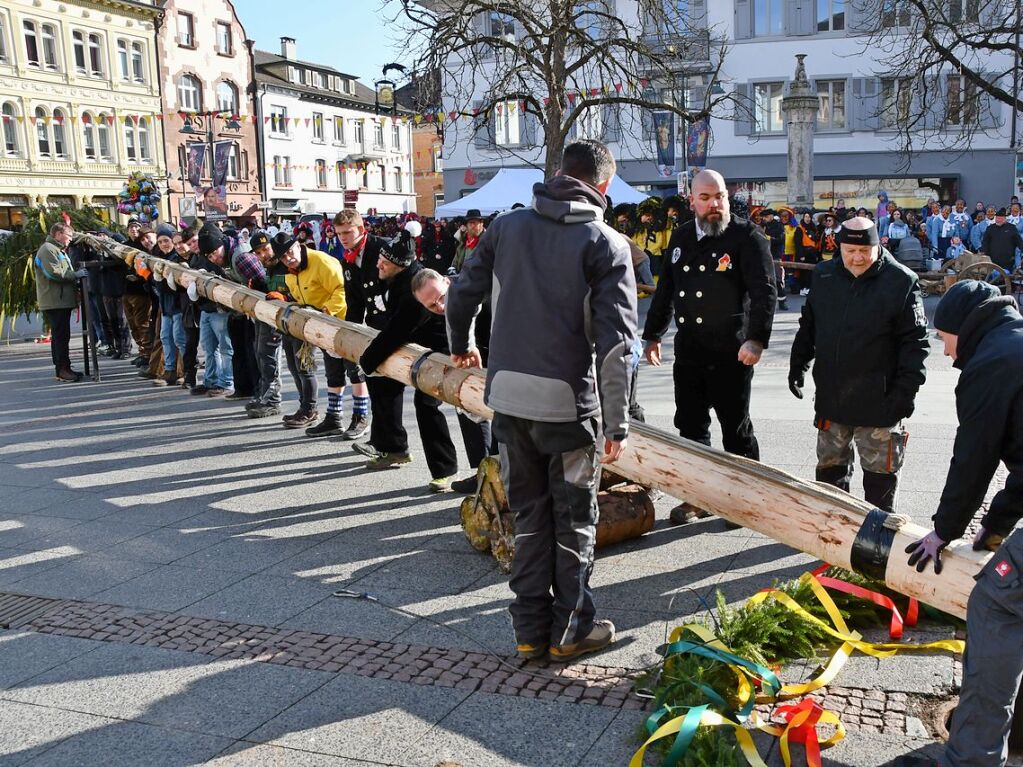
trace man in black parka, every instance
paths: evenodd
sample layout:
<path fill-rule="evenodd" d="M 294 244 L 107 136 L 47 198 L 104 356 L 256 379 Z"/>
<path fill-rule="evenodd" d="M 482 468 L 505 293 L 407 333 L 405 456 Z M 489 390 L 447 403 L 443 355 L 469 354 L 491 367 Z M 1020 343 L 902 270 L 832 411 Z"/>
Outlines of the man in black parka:
<path fill-rule="evenodd" d="M 859 453 L 866 500 L 880 509 L 894 511 L 899 469 L 903 463 L 907 434 L 900 423 L 913 413 L 915 395 L 925 379 L 925 359 L 928 352 L 927 323 L 917 276 L 898 262 L 880 246 L 877 228 L 869 218 L 854 218 L 844 223 L 839 235 L 840 258 L 820 262 L 814 270 L 810 292 L 802 312 L 790 359 L 789 388 L 801 400 L 805 373 L 813 360 L 816 394 L 814 403 L 818 461 L 815 478 L 849 491 L 853 468 L 853 442 Z"/>
<path fill-rule="evenodd" d="M 945 486 L 934 518 L 934 531 L 908 547 L 909 563 L 922 571 L 933 560 L 935 573 L 941 573 L 941 552 L 948 543 L 962 536 L 983 501 L 1000 460 L 1009 471 L 1004 487 L 993 497 L 973 542 L 973 549 L 995 551 L 978 575 L 967 605 L 967 643 L 960 700 L 952 716 L 949 741 L 939 761 L 916 757 L 903 758 L 895 764 L 943 767 L 1000 767 L 1006 763 L 1013 713 L 1023 671 L 1023 531 L 1012 531 L 1023 514 L 1023 320 L 1013 297 L 1001 295 L 996 287 L 979 281 L 962 280 L 949 289 L 939 305 L 933 321 L 944 342 L 945 352 L 962 372 L 955 390 L 959 424 Z"/>
<path fill-rule="evenodd" d="M 412 277 L 424 267 L 416 260 L 415 240 L 408 231 L 402 231 L 398 238 L 381 246 L 377 263 L 379 279 L 385 283 L 385 291 L 379 300 L 384 308 L 380 331 L 360 357 L 360 367 L 370 376 L 368 380 L 373 418 L 373 446 L 379 453 L 366 464 L 373 470 L 395 468 L 410 462 L 407 433 L 402 424 L 404 384 L 389 378 L 373 374 L 386 359 L 404 344 L 415 343 L 447 354 L 448 344 L 444 318 L 428 311 L 416 299 L 411 288 Z M 440 408 L 441 402 L 417 389 L 413 398 L 420 435 L 432 479 L 428 488 L 434 492 L 450 492 L 450 483 L 457 470 L 457 458 L 446 419 Z"/>

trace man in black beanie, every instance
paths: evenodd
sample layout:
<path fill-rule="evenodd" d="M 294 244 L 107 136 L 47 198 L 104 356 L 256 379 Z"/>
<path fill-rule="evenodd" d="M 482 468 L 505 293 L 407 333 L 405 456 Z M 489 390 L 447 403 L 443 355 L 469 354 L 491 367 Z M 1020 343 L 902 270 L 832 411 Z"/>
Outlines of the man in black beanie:
<path fill-rule="evenodd" d="M 964 279 L 950 288 L 940 303 L 933 321 L 944 343 L 944 352 L 962 372 L 955 390 L 959 424 L 945 485 L 934 519 L 934 531 L 908 547 L 909 563 L 922 572 L 931 560 L 936 574 L 941 572 L 941 551 L 952 541 L 962 536 L 982 502 L 1000 460 L 1009 470 L 1004 487 L 993 498 L 973 542 L 974 550 L 988 549 L 995 552 L 978 575 L 967 606 L 967 644 L 960 701 L 953 715 L 948 743 L 940 762 L 906 756 L 896 764 L 953 767 L 998 766 L 1006 764 L 1013 709 L 1023 673 L 1023 531 L 1012 531 L 1023 514 L 1023 319 L 1013 298 L 986 283 Z"/>
<path fill-rule="evenodd" d="M 839 235 L 840 257 L 819 263 L 814 271 L 810 291 L 803 309 L 790 357 L 789 389 L 801 400 L 805 373 L 813 360 L 815 426 L 818 430 L 816 479 L 849 491 L 853 470 L 853 442 L 858 452 L 862 468 L 865 500 L 886 512 L 894 511 L 899 472 L 904 459 L 907 436 L 901 422 L 913 413 L 915 396 L 925 379 L 925 359 L 928 352 L 927 325 L 918 278 L 880 246 L 876 224 L 866 217 L 856 217 L 844 223 Z"/>
<path fill-rule="evenodd" d="M 374 374 L 378 367 L 401 346 L 407 343 L 415 343 L 446 354 L 448 347 L 444 317 L 429 312 L 417 301 L 411 287 L 412 279 L 423 267 L 416 259 L 415 240 L 408 231 L 402 231 L 399 237 L 381 247 L 377 263 L 379 277 L 387 284 L 387 291 L 378 300 L 383 301 L 387 322 L 363 353 L 359 365 L 368 375 L 372 413 L 370 445 L 379 453 L 366 464 L 372 470 L 396 468 L 411 462 L 406 431 L 402 424 L 404 383 Z M 413 399 L 419 431 L 431 476 L 429 488 L 433 493 L 451 491 L 450 483 L 457 470 L 457 459 L 446 418 L 440 410 L 441 402 L 417 389 Z"/>

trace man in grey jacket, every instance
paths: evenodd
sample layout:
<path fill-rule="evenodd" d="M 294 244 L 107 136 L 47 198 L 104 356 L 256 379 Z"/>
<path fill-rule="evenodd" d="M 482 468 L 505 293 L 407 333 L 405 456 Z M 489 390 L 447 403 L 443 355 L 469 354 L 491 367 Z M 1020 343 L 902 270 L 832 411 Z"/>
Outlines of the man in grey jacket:
<path fill-rule="evenodd" d="M 489 227 L 448 292 L 446 312 L 452 357 L 461 368 L 481 365 L 470 328 L 481 303 L 489 295 L 493 317 L 485 400 L 495 412 L 493 429 L 499 444 L 503 479 L 516 521 L 516 544 L 510 586 L 515 595 L 511 609 L 519 656 L 564 661 L 604 648 L 613 641 L 615 630 L 610 621 L 594 619 L 595 609 L 588 583 L 593 563 L 600 463 L 615 462 L 626 448 L 630 383 L 637 326 L 636 290 L 627 240 L 603 222 L 606 190 L 617 166 L 606 145 L 590 140 L 572 143 L 565 149 L 560 174 L 548 183 L 534 185 L 534 205 L 501 215 Z M 597 444 L 603 432 L 603 458 Z"/>

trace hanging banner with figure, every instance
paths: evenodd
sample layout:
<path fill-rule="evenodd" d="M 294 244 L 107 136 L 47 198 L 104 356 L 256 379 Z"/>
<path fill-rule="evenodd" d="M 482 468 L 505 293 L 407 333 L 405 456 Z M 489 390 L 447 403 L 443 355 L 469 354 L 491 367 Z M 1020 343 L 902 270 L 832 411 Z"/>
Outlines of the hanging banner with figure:
<path fill-rule="evenodd" d="M 674 114 L 667 111 L 656 111 L 652 113 L 654 128 L 654 133 L 656 152 L 656 161 L 660 174 L 668 178 L 675 174 L 675 143 Z"/>
<path fill-rule="evenodd" d="M 200 187 L 206 156 L 206 143 L 190 143 L 187 147 L 187 177 L 194 193 L 197 193 Z"/>
<path fill-rule="evenodd" d="M 705 117 L 690 123 L 687 133 L 687 154 L 689 167 L 706 168 L 710 133 L 709 124 L 709 117 Z"/>

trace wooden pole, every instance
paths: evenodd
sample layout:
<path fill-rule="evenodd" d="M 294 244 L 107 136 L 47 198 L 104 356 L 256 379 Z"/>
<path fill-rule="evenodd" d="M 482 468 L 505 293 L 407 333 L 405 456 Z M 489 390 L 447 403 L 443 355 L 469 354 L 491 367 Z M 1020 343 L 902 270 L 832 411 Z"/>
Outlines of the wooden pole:
<path fill-rule="evenodd" d="M 622 476 L 679 498 L 829 563 L 884 579 L 890 587 L 958 617 L 965 617 L 967 602 L 976 574 L 988 555 L 972 551 L 969 543 L 951 547 L 943 553 L 943 574 L 918 573 L 907 565 L 906 546 L 924 536 L 928 529 L 895 515 L 887 515 L 848 494 L 824 484 L 802 480 L 762 463 L 728 454 L 641 423 L 633 424 L 628 449 L 613 469 Z M 137 251 L 104 238 L 82 235 L 82 240 L 93 248 L 127 260 L 141 254 L 158 278 L 171 271 L 180 286 L 195 282 L 201 295 L 356 362 L 377 331 L 279 301 L 268 300 L 259 292 Z M 433 353 L 420 366 L 417 377 L 418 388 L 461 409 L 489 418 L 493 413 L 483 402 L 485 377 L 483 371 L 454 368 L 448 356 Z M 383 363 L 378 372 L 412 386 L 411 369 L 429 351 L 416 345 L 405 345 Z M 854 552 L 877 549 L 879 565 L 871 569 Z"/>

